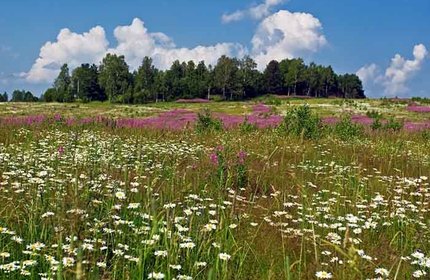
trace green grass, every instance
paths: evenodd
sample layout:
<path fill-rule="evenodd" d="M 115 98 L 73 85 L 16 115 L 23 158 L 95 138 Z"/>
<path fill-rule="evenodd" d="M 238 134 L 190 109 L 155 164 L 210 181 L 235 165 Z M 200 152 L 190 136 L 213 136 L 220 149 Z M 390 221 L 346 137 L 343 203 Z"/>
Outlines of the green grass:
<path fill-rule="evenodd" d="M 56 124 L 31 127 L 0 126 L 0 279 L 144 279 L 164 275 L 164 279 L 314 279 L 326 272 L 335 279 L 411 279 L 413 274 L 430 273 L 426 264 L 430 259 L 430 211 L 430 143 L 421 133 L 373 131 L 351 139 L 330 134 L 311 141 L 272 129 L 247 131 L 239 129 L 198 133 L 192 130 L 177 132 L 136 129 L 105 128 L 96 125 L 67 127 Z M 144 116 L 177 107 L 198 111 L 203 106 L 209 106 L 213 112 L 243 113 L 252 108 L 253 102 L 221 102 L 208 104 L 153 104 L 145 106 L 133 106 L 102 104 L 32 104 L 25 109 L 24 104 L 7 104 L 1 114 L 37 114 L 49 110 L 75 116 L 108 115 L 123 117 L 140 114 Z M 306 100 L 319 115 L 330 114 L 341 107 L 338 100 L 319 100 Z M 306 101 L 300 100 L 284 100 L 275 108 L 280 111 Z M 381 101 L 363 100 L 373 107 L 382 110 Z M 355 110 L 355 105 L 343 105 Z"/>

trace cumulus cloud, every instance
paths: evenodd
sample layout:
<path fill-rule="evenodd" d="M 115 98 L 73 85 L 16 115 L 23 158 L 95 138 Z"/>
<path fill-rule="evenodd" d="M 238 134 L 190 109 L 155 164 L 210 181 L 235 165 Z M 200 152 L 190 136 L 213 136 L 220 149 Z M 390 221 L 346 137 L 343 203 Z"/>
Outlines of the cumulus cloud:
<path fill-rule="evenodd" d="M 161 69 L 167 69 L 175 59 L 186 60 L 193 60 L 197 62 L 203 60 L 210 64 L 214 64 L 219 56 L 223 55 L 236 56 L 242 56 L 246 51 L 240 44 L 228 43 L 221 43 L 211 46 L 198 46 L 192 49 L 186 48 L 176 48 L 172 39 L 165 34 L 159 32 L 153 33 L 149 32 L 142 21 L 136 18 L 130 25 L 124 26 L 118 26 L 114 31 L 114 36 L 117 41 L 117 46 L 113 48 L 108 48 L 109 44 L 104 29 L 99 26 L 93 28 L 88 32 L 81 34 L 74 33 L 68 29 L 62 29 L 57 37 L 56 42 L 48 42 L 41 48 L 39 56 L 29 71 L 21 76 L 29 82 L 37 83 L 42 82 L 52 82 L 58 74 L 62 64 L 67 63 L 71 69 L 76 67 L 83 63 L 99 63 L 107 53 L 113 53 L 126 56 L 125 57 L 132 69 L 136 69 L 140 64 L 144 56 L 149 56 L 154 58 L 154 64 Z"/>
<path fill-rule="evenodd" d="M 365 86 L 366 86 L 375 82 L 375 77 L 377 77 L 379 72 L 379 69 L 377 65 L 373 63 L 372 64 L 361 67 L 356 73 L 359 78 L 360 78 L 364 85 Z"/>
<path fill-rule="evenodd" d="M 135 18 L 130 25 L 119 26 L 114 29 L 114 34 L 117 44 L 110 47 L 104 29 L 98 26 L 82 34 L 75 33 L 67 29 L 62 29 L 54 42 L 48 42 L 42 46 L 39 56 L 29 71 L 20 74 L 20 78 L 33 83 L 48 83 L 53 81 L 58 74 L 62 64 L 67 63 L 71 70 L 83 63 L 94 63 L 98 64 L 107 53 L 113 53 L 124 56 L 127 62 L 133 70 L 138 68 L 142 61 L 143 57 L 148 56 L 153 58 L 155 66 L 161 69 L 168 69 L 174 60 L 187 61 L 192 60 L 196 62 L 204 61 L 208 64 L 216 64 L 218 58 L 223 55 L 234 57 L 242 57 L 246 54 L 250 55 L 256 60 L 261 70 L 271 59 L 279 59 L 290 58 L 303 55 L 309 52 L 314 52 L 326 44 L 326 39 L 321 33 L 321 22 L 310 14 L 302 13 L 292 13 L 288 11 L 282 10 L 265 18 L 259 25 L 256 32 L 251 41 L 251 51 L 239 43 L 220 43 L 208 46 L 197 46 L 193 48 L 181 48 L 176 46 L 172 38 L 161 32 L 150 32 L 139 18 Z M 268 0 L 269 6 L 279 0 Z"/>
<path fill-rule="evenodd" d="M 407 60 L 401 56 L 402 55 L 397 54 L 392 58 L 390 66 L 386 69 L 384 78 L 383 83 L 386 93 L 393 95 L 407 91 L 406 83 L 414 74 L 420 70 L 423 63 L 428 54 L 426 47 L 422 44 L 414 46 L 413 53 L 414 60 Z"/>
<path fill-rule="evenodd" d="M 407 83 L 420 69 L 428 56 L 428 52 L 426 48 L 423 44 L 414 45 L 413 54 L 413 59 L 406 59 L 398 53 L 391 60 L 390 64 L 383 73 L 380 72 L 378 66 L 374 64 L 360 68 L 356 73 L 362 80 L 366 87 L 378 86 L 383 87 L 385 94 L 392 96 L 399 94 L 404 93 L 408 90 Z"/>
<path fill-rule="evenodd" d="M 252 39 L 252 52 L 255 60 L 260 67 L 266 65 L 270 60 L 277 59 L 277 60 L 296 57 L 308 52 L 315 52 L 325 45 L 327 41 L 325 37 L 321 32 L 322 26 L 319 20 L 312 15 L 307 13 L 292 13 L 286 10 L 282 10 L 264 19 L 259 25 L 255 34 Z"/>
<path fill-rule="evenodd" d="M 192 49 L 186 48 L 177 48 L 172 39 L 163 33 L 150 33 L 145 27 L 143 22 L 139 19 L 134 19 L 131 25 L 117 27 L 113 33 L 118 42 L 117 47 L 108 50 L 107 52 L 120 54 L 125 56 L 126 60 L 133 69 L 137 68 L 141 63 L 143 57 L 148 56 L 153 57 L 155 65 L 161 69 L 166 69 L 170 67 L 173 62 L 178 59 L 182 61 L 187 61 L 192 60 L 196 62 L 204 60 L 207 64 L 214 64 L 221 55 L 238 56 L 244 53 L 244 49 L 240 44 L 226 43 L 221 43 L 211 46 L 198 46 Z"/>
<path fill-rule="evenodd" d="M 82 34 L 75 33 L 66 28 L 61 30 L 57 37 L 57 42 L 48 42 L 41 48 L 39 56 L 26 76 L 26 80 L 30 82 L 35 82 L 52 81 L 58 73 L 58 70 L 63 63 L 68 63 L 71 68 L 79 66 L 82 62 L 97 63 L 104 55 L 108 46 L 108 42 L 106 38 L 104 28 L 97 26 Z"/>
<path fill-rule="evenodd" d="M 249 17 L 258 20 L 263 18 L 269 15 L 274 7 L 286 2 L 286 0 L 265 0 L 265 2 L 261 4 L 252 6 L 248 9 L 242 10 L 238 10 L 232 13 L 227 13 L 223 14 L 221 19 L 223 23 L 228 23 L 236 21 L 239 21 L 246 17 Z"/>

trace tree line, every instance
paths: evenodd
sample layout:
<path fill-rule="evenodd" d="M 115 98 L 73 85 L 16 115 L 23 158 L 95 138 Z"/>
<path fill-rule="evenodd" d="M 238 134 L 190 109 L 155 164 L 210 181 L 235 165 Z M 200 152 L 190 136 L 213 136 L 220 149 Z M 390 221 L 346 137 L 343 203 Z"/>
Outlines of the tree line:
<path fill-rule="evenodd" d="M 274 60 L 270 61 L 262 72 L 258 71 L 256 62 L 249 56 L 240 59 L 221 56 L 215 66 L 207 65 L 202 61 L 197 64 L 192 61 L 186 62 L 174 61 L 170 68 L 164 71 L 157 69 L 150 57 L 144 57 L 142 63 L 136 71 L 131 72 L 124 56 L 113 54 L 107 54 L 99 66 L 92 64 L 83 64 L 75 69 L 71 73 L 67 64 L 63 65 L 58 76 L 51 87 L 39 99 L 46 102 L 72 102 L 77 100 L 85 102 L 98 101 L 109 101 L 113 103 L 121 103 L 134 104 L 182 99 L 201 98 L 211 99 L 215 97 L 224 100 L 243 100 L 267 94 L 273 94 L 295 96 L 324 97 L 365 98 L 362 82 L 356 74 L 347 74 L 341 75 L 334 72 L 331 66 L 324 66 L 313 63 L 306 65 L 301 58 L 278 61 Z M 13 96 L 12 101 L 17 101 Z"/>
<path fill-rule="evenodd" d="M 7 92 L 5 92 L 2 94 L 0 94 L 0 103 L 3 102 L 9 102 L 7 101 L 16 102 L 35 102 L 39 101 L 39 98 L 33 95 L 34 94 L 29 91 L 21 90 L 14 90 L 12 94 L 10 101 Z"/>

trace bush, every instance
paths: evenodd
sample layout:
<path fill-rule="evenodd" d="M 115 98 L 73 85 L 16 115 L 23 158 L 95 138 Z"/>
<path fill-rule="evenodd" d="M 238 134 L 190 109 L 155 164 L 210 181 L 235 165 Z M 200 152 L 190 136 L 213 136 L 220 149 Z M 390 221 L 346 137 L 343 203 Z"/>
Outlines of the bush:
<path fill-rule="evenodd" d="M 351 118 L 352 117 L 348 116 L 343 118 L 334 126 L 334 130 L 335 134 L 342 140 L 345 141 L 356 138 L 363 136 L 364 128 L 362 125 L 352 122 Z"/>
<path fill-rule="evenodd" d="M 423 139 L 427 142 L 425 143 L 430 143 L 430 130 L 425 130 L 421 132 L 421 135 L 422 139 Z"/>
<path fill-rule="evenodd" d="M 374 119 L 371 125 L 372 130 L 378 130 L 382 128 L 383 126 L 383 125 L 380 118 L 374 118 Z"/>
<path fill-rule="evenodd" d="M 215 119 L 213 118 L 211 113 L 209 109 L 204 109 L 203 111 L 198 113 L 197 119 L 195 127 L 196 131 L 200 133 L 210 131 L 219 131 L 223 129 L 223 125 L 221 120 Z"/>
<path fill-rule="evenodd" d="M 263 103 L 267 105 L 273 105 L 278 106 L 282 104 L 282 103 L 281 99 L 274 96 L 268 96 L 264 98 L 263 99 Z"/>
<path fill-rule="evenodd" d="M 383 127 L 385 130 L 400 131 L 403 127 L 404 126 L 403 122 L 397 120 L 392 117 L 391 117 Z"/>
<path fill-rule="evenodd" d="M 255 131 L 258 129 L 256 125 L 249 122 L 247 117 L 246 116 L 244 120 L 239 126 L 241 132 L 247 133 Z"/>
<path fill-rule="evenodd" d="M 370 111 L 367 111 L 366 114 L 369 118 L 376 119 L 380 119 L 382 118 L 382 114 L 374 110 Z"/>
<path fill-rule="evenodd" d="M 290 134 L 306 139 L 316 139 L 320 138 L 322 130 L 322 123 L 320 118 L 314 113 L 313 113 L 308 105 L 302 105 L 304 106 L 297 107 L 287 112 L 283 122 L 280 127 L 280 129 Z"/>

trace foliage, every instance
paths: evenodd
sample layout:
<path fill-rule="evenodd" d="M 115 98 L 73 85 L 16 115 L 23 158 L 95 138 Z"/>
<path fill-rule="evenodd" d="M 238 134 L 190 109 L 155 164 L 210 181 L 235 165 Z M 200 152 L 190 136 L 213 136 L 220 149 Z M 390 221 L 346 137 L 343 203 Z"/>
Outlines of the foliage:
<path fill-rule="evenodd" d="M 430 98 L 424 97 L 413 97 L 410 99 L 414 102 L 419 102 L 421 104 L 430 104 Z"/>
<path fill-rule="evenodd" d="M 381 123 L 381 118 L 377 117 L 378 118 L 374 118 L 372 123 L 371 125 L 371 129 L 373 130 L 377 130 L 382 128 L 383 126 L 382 121 Z"/>
<path fill-rule="evenodd" d="M 249 133 L 257 130 L 258 129 L 255 124 L 253 124 L 248 121 L 248 117 L 245 117 L 243 122 L 239 125 L 240 130 L 245 133 Z"/>
<path fill-rule="evenodd" d="M 336 123 L 333 130 L 336 136 L 338 136 L 341 140 L 346 141 L 352 140 L 362 136 L 364 132 L 364 127 L 361 125 L 352 121 L 350 116 L 346 116 L 341 119 L 338 123 Z"/>
<path fill-rule="evenodd" d="M 70 77 L 68 65 L 64 64 L 52 87 L 45 92 L 43 100 L 47 102 L 72 102 L 77 99 L 84 102 L 108 100 L 113 103 L 124 103 L 137 104 L 182 99 L 205 98 L 210 99 L 214 95 L 221 95 L 223 100 L 243 100 L 271 93 L 286 95 L 317 97 L 325 97 L 334 96 L 346 98 L 365 98 L 361 82 L 355 74 L 337 75 L 330 66 L 324 66 L 313 63 L 306 65 L 302 59 L 285 59 L 279 62 L 275 60 L 270 61 L 262 72 L 257 70 L 257 64 L 251 57 L 246 56 L 241 59 L 233 58 L 224 55 L 219 58 L 216 65 L 206 65 L 202 60 L 197 64 L 193 61 L 184 62 L 174 61 L 169 69 L 163 71 L 155 67 L 152 58 L 144 57 L 141 64 L 137 70 L 131 73 L 124 57 L 113 54 L 106 54 L 99 67 L 95 65 L 83 64 L 74 70 Z"/>
<path fill-rule="evenodd" d="M 223 129 L 223 125 L 221 121 L 222 120 L 214 119 L 209 109 L 204 109 L 203 111 L 198 113 L 197 118 L 197 120 L 195 126 L 196 131 L 200 133 L 212 131 L 219 131 Z"/>
<path fill-rule="evenodd" d="M 404 126 L 403 122 L 392 117 L 390 117 L 384 125 L 383 128 L 386 130 L 396 131 L 400 131 L 403 127 Z"/>
<path fill-rule="evenodd" d="M 125 60 L 124 56 L 118 56 L 115 54 L 107 54 L 103 60 L 100 66 L 99 81 L 101 87 L 105 92 L 110 102 L 117 102 L 121 100 L 121 96 L 126 93 L 129 87 L 130 87 L 131 75 L 129 72 L 129 68 Z"/>
<path fill-rule="evenodd" d="M 0 102 L 8 102 L 8 98 L 9 100 L 7 92 L 2 93 L 4 94 L 0 94 Z"/>
<path fill-rule="evenodd" d="M 322 130 L 322 124 L 320 119 L 317 114 L 313 113 L 308 105 L 304 105 L 302 106 L 296 107 L 288 111 L 285 116 L 283 122 L 280 127 L 281 131 L 284 131 L 295 136 L 298 136 L 305 139 L 317 139 L 321 136 Z"/>
<path fill-rule="evenodd" d="M 278 106 L 282 104 L 282 100 L 279 98 L 275 96 L 271 95 L 269 95 L 262 97 L 261 100 L 264 104 L 269 105 L 271 105 Z"/>
<path fill-rule="evenodd" d="M 373 111 L 368 111 L 366 112 L 366 116 L 368 116 L 370 118 L 377 119 L 381 119 L 383 117 L 382 114 L 375 110 L 371 110 Z"/>
<path fill-rule="evenodd" d="M 12 94 L 11 102 L 37 102 L 38 100 L 38 98 L 33 95 L 30 91 L 20 90 L 14 90 Z"/>
<path fill-rule="evenodd" d="M 72 75 L 71 82 L 71 89 L 74 97 L 80 100 L 85 102 L 98 101 L 102 101 L 106 100 L 106 96 L 104 92 L 100 86 L 98 79 L 99 75 L 98 69 L 96 65 L 83 64 L 74 70 Z"/>
<path fill-rule="evenodd" d="M 278 61 L 274 60 L 271 60 L 264 71 L 264 78 L 266 82 L 266 89 L 268 93 L 273 94 L 277 94 L 281 93 L 283 86 L 283 79 L 281 71 L 279 65 Z"/>

